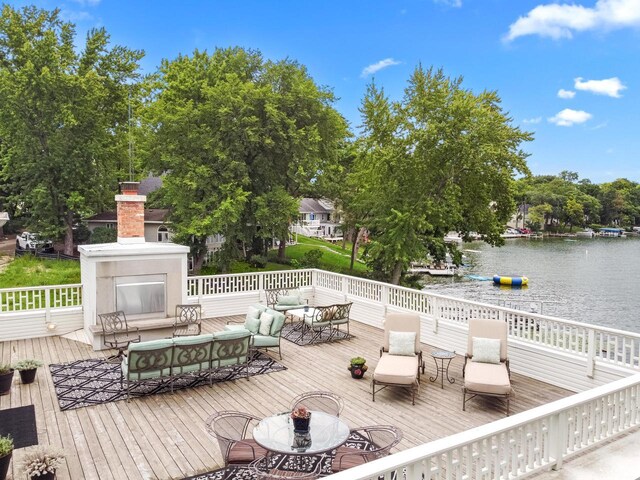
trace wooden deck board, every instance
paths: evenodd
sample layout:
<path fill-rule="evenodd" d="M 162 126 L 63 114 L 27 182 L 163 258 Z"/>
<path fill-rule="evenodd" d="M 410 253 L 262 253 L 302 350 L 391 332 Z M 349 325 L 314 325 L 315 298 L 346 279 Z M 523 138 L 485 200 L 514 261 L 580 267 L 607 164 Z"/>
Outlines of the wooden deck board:
<path fill-rule="evenodd" d="M 382 334 L 380 330 L 352 321 L 351 333 L 356 337 L 350 340 L 304 347 L 282 340 L 283 363 L 289 370 L 244 379 L 165 394 L 111 403 L 63 412 L 59 408 L 48 367 L 39 368 L 36 384 L 22 386 L 16 374 L 10 395 L 0 397 L 0 409 L 35 404 L 39 440 L 41 444 L 52 444 L 63 448 L 67 456 L 65 465 L 58 473 L 58 479 L 178 479 L 220 467 L 222 460 L 217 443 L 206 433 L 205 420 L 217 410 L 244 410 L 260 417 L 287 410 L 292 399 L 303 391 L 328 390 L 343 396 L 346 405 L 342 417 L 352 427 L 376 424 L 393 424 L 405 433 L 398 449 L 404 449 L 487 423 L 504 417 L 503 405 L 497 400 L 481 399 L 468 402 L 466 412 L 462 412 L 460 387 L 463 358 L 459 355 L 451 362 L 450 375 L 457 380 L 455 384 L 430 383 L 428 378 L 435 375 L 435 365 L 429 353 L 433 347 L 422 345 L 427 368 L 415 406 L 411 405 L 409 393 L 399 389 L 385 389 L 376 395 L 376 402 L 372 402 L 370 378 L 377 361 Z M 59 337 L 0 342 L 0 363 L 13 363 L 22 358 L 38 358 L 47 364 L 107 356 L 110 352 L 93 352 L 89 345 Z M 513 373 L 512 383 L 516 392 L 511 403 L 512 413 L 516 413 L 570 395 L 569 391 Z M 352 380 L 346 367 L 352 356 L 364 356 L 370 369 L 364 380 Z M 222 330 L 227 318 L 205 320 L 203 333 Z M 17 466 L 24 454 L 24 450 L 15 451 L 12 467 L 13 478 L 23 478 Z"/>

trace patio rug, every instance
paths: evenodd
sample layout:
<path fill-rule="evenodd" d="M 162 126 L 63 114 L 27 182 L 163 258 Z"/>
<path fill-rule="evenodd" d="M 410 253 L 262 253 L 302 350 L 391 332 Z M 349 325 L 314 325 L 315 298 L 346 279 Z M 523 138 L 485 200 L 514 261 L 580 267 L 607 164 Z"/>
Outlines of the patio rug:
<path fill-rule="evenodd" d="M 283 338 L 300 346 L 304 346 L 348 339 L 355 338 L 353 335 L 347 334 L 346 330 L 330 329 L 324 329 L 320 331 L 306 330 L 303 339 L 301 328 L 301 323 L 288 323 L 283 326 L 281 336 Z"/>
<path fill-rule="evenodd" d="M 62 364 L 53 364 L 49 366 L 61 411 L 122 400 L 126 398 L 125 392 L 120 387 L 120 365 L 106 362 L 100 359 L 88 359 Z M 254 376 L 286 370 L 286 367 L 280 364 L 262 352 L 255 351 L 251 353 L 249 361 L 249 376 Z M 170 385 L 168 379 L 153 381 L 146 381 L 132 387 L 130 391 L 132 397 L 166 393 L 170 391 Z M 217 370 L 212 373 L 213 384 L 243 378 L 245 374 L 241 365 Z M 186 375 L 175 378 L 174 383 L 174 391 L 208 384 L 209 380 L 206 375 Z"/>
<path fill-rule="evenodd" d="M 0 410 L 0 436 L 5 436 L 9 435 L 13 440 L 15 449 L 22 448 L 38 444 L 38 439 L 35 414 L 34 405 L 25 406 Z"/>
<path fill-rule="evenodd" d="M 328 455 L 314 455 L 302 456 L 275 454 L 272 457 L 275 463 L 274 467 L 283 470 L 295 471 L 300 469 L 300 462 L 302 462 L 302 466 L 305 471 L 310 471 L 314 470 L 319 462 L 321 462 L 321 476 L 325 476 L 331 474 L 331 463 L 336 451 L 334 450 Z M 254 480 L 255 476 L 251 472 L 247 466 L 231 466 L 224 468 L 193 476 L 187 477 L 182 480 Z M 372 448 L 371 443 L 364 437 L 353 431 L 350 435 L 345 445 L 353 448 L 357 448 L 363 450 L 368 450 Z"/>

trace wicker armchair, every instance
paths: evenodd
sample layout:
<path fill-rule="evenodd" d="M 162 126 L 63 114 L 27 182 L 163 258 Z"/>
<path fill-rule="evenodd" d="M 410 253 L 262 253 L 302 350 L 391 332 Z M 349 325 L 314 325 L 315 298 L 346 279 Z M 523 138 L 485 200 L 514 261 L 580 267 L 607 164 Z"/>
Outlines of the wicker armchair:
<path fill-rule="evenodd" d="M 127 322 L 125 313 L 122 311 L 107 313 L 98 315 L 102 326 L 103 344 L 111 348 L 118 349 L 118 354 L 108 357 L 107 361 L 114 361 L 119 363 L 125 355 L 124 352 L 128 347 L 130 343 L 140 342 L 141 339 L 138 328 L 130 328 Z"/>
<path fill-rule="evenodd" d="M 325 391 L 312 391 L 301 394 L 294 398 L 291 403 L 290 410 L 293 410 L 300 405 L 304 405 L 309 410 L 321 411 L 338 417 L 340 414 L 344 407 L 344 402 L 341 397 L 331 392 Z"/>
<path fill-rule="evenodd" d="M 209 433 L 217 439 L 223 458 L 225 466 L 232 464 L 249 464 L 259 458 L 266 456 L 268 452 L 256 443 L 251 436 L 253 429 L 261 419 L 248 413 L 233 411 L 224 411 L 211 415 L 206 421 L 206 428 Z"/>
<path fill-rule="evenodd" d="M 257 480 L 281 480 L 286 479 L 313 480 L 319 478 L 322 462 L 318 461 L 313 469 L 309 472 L 289 470 L 282 470 L 273 465 L 269 457 L 262 457 L 250 463 L 249 468 L 250 474 Z"/>
<path fill-rule="evenodd" d="M 388 455 L 391 449 L 400 442 L 403 436 L 402 431 L 396 427 L 388 425 L 378 425 L 376 426 L 361 427 L 350 431 L 352 433 L 365 438 L 370 444 L 368 449 L 360 449 L 350 446 L 348 441 L 337 449 L 336 454 L 332 462 L 332 470 L 334 473 L 351 468 Z"/>
<path fill-rule="evenodd" d="M 186 336 L 200 335 L 201 331 L 201 320 L 202 316 L 201 311 L 201 305 L 197 304 L 193 305 L 176 305 L 175 315 L 175 319 L 173 327 L 173 337 Z"/>

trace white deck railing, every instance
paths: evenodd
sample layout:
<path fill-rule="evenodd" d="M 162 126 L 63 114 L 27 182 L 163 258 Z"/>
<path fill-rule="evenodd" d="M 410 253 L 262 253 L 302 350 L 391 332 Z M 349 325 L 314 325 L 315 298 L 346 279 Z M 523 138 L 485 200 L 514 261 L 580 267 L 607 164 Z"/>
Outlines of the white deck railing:
<path fill-rule="evenodd" d="M 0 289 L 0 313 L 7 313 L 23 311 L 46 309 L 46 310 L 58 308 L 75 307 L 82 305 L 82 284 L 70 284 L 64 285 L 33 287 L 11 288 Z"/>
<path fill-rule="evenodd" d="M 397 478 L 434 480 L 438 479 L 517 479 L 538 471 L 560 468 L 565 460 L 578 453 L 640 425 L 640 375 L 636 375 L 584 392 L 454 435 L 400 452 L 355 468 L 327 477 L 333 480 L 357 480 L 378 479 L 381 475 L 387 480 L 391 479 L 394 472 L 399 472 Z M 401 476 L 404 470 L 407 477 Z"/>

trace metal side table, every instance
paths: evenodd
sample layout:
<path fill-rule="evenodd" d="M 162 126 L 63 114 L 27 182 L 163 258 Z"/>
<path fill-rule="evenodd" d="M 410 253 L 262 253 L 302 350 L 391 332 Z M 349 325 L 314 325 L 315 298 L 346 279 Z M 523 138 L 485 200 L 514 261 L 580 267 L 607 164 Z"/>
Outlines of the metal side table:
<path fill-rule="evenodd" d="M 450 378 L 448 372 L 450 364 L 452 360 L 456 356 L 455 352 L 440 350 L 442 351 L 437 351 L 431 352 L 431 356 L 432 356 L 436 365 L 436 376 L 428 378 L 432 382 L 436 382 L 440 376 L 441 382 L 441 388 L 444 389 L 444 380 L 445 376 L 449 383 L 455 383 L 455 379 Z"/>

